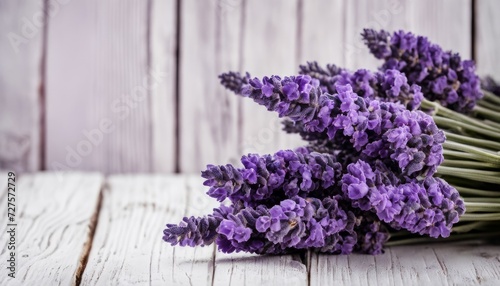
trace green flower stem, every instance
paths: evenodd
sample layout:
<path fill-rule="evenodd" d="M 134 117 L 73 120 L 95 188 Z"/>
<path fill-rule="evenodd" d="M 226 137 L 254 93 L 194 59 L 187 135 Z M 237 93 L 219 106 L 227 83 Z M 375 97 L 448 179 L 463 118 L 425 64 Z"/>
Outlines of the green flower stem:
<path fill-rule="evenodd" d="M 467 202 L 484 202 L 488 203 L 490 202 L 492 203 L 496 203 L 500 204 L 500 198 L 482 197 L 464 197 L 463 199 Z M 496 192 L 499 193 L 500 193 L 500 192 Z M 460 193 L 460 190 L 459 191 Z"/>
<path fill-rule="evenodd" d="M 442 127 L 454 129 L 460 128 L 471 131 L 475 133 L 495 139 L 500 140 L 500 132 L 492 127 L 485 128 L 485 127 L 474 126 L 463 122 L 439 116 L 433 116 L 434 121 L 438 126 L 442 128 Z"/>
<path fill-rule="evenodd" d="M 500 189 L 494 185 L 481 182 L 472 181 L 469 179 L 464 178 L 452 175 L 440 175 L 438 172 L 437 176 L 442 178 L 455 188 L 460 189 L 464 188 L 463 193 L 459 193 L 462 195 L 466 195 L 474 197 L 477 196 L 487 196 L 498 197 L 498 193 L 500 193 Z M 481 191 L 485 191 L 484 193 L 480 193 Z"/>
<path fill-rule="evenodd" d="M 500 198 L 500 191 L 480 190 L 466 187 L 458 186 L 452 184 L 459 192 L 461 196 L 467 195 L 478 196 L 482 196 L 487 197 L 484 199 L 492 199 L 489 197 L 496 197 Z M 464 198 L 467 199 L 467 198 L 468 197 Z"/>
<path fill-rule="evenodd" d="M 500 123 L 500 115 L 498 111 L 493 111 L 480 106 L 475 106 L 474 108 L 474 112 L 477 114 L 481 115 L 483 117 L 488 118 L 493 121 L 498 123 L 499 121 Z"/>
<path fill-rule="evenodd" d="M 433 117 L 437 115 L 442 116 L 449 120 L 457 121 L 465 126 L 471 125 L 472 126 L 479 127 L 495 131 L 495 128 L 490 126 L 479 120 L 457 112 L 451 110 L 447 108 L 442 106 L 438 103 L 434 102 L 424 99 L 421 104 L 421 107 L 428 109 L 433 109 L 435 114 Z"/>
<path fill-rule="evenodd" d="M 500 204 L 498 203 L 475 202 L 471 202 L 465 201 L 466 211 L 467 213 L 472 212 L 494 212 L 492 211 L 500 212 Z"/>
<path fill-rule="evenodd" d="M 492 168 L 497 169 L 500 167 L 498 166 L 490 163 L 473 161 L 463 160 L 455 160 L 445 159 L 443 163 L 442 162 L 442 166 L 455 167 L 465 168 L 478 169 L 485 169 Z"/>
<path fill-rule="evenodd" d="M 500 143 L 490 140 L 474 138 L 467 136 L 456 134 L 448 131 L 444 131 L 446 138 L 456 142 L 465 143 L 465 144 L 483 148 L 491 149 L 496 151 L 500 151 Z"/>
<path fill-rule="evenodd" d="M 495 231 L 493 232 L 476 233 L 456 234 L 451 234 L 451 236 L 447 238 L 440 238 L 420 237 L 412 238 L 390 241 L 385 244 L 387 246 L 394 246 L 414 244 L 441 242 L 461 241 L 468 240 L 478 240 L 476 239 L 483 240 L 481 239 L 500 237 L 500 231 Z"/>
<path fill-rule="evenodd" d="M 468 222 L 465 224 L 458 226 L 456 226 L 452 228 L 452 232 L 457 233 L 462 233 L 469 232 L 473 230 L 476 230 L 483 229 L 492 225 L 492 223 L 490 222 L 481 221 L 477 222 Z"/>
<path fill-rule="evenodd" d="M 477 100 L 477 105 L 488 109 L 494 111 L 500 112 L 500 105 L 496 105 L 487 101 L 483 100 L 479 100 L 478 102 Z"/>
<path fill-rule="evenodd" d="M 443 144 L 443 148 L 456 150 L 470 153 L 476 155 L 477 160 L 492 163 L 496 165 L 500 166 L 500 155 L 494 152 L 480 148 L 475 147 L 464 144 L 459 143 L 448 140 L 446 140 Z"/>
<path fill-rule="evenodd" d="M 493 127 L 497 130 L 500 130 L 500 123 L 495 122 L 488 119 L 486 119 L 482 121 L 484 122 L 484 123 L 489 125 L 489 126 Z M 496 111 L 494 112 L 499 112 L 500 114 L 500 111 Z"/>
<path fill-rule="evenodd" d="M 474 154 L 465 152 L 451 150 L 447 149 L 443 149 L 443 154 L 445 157 L 445 161 L 447 158 L 451 158 L 455 159 L 457 158 L 466 159 L 480 161 L 481 161 L 481 158 L 477 158 L 479 157 Z"/>
<path fill-rule="evenodd" d="M 500 97 L 498 96 L 497 96 L 491 92 L 486 90 L 482 90 L 483 94 L 484 94 L 483 99 L 484 100 L 488 101 L 495 104 L 500 105 Z"/>
<path fill-rule="evenodd" d="M 460 221 L 462 222 L 471 221 L 500 221 L 500 213 L 487 213 L 483 214 L 471 213 L 465 213 L 460 217 Z"/>
<path fill-rule="evenodd" d="M 439 166 L 437 170 L 437 174 L 452 176 L 476 181 L 481 182 L 491 183 L 500 185 L 500 172 L 471 169 L 458 168 L 443 166 Z"/>

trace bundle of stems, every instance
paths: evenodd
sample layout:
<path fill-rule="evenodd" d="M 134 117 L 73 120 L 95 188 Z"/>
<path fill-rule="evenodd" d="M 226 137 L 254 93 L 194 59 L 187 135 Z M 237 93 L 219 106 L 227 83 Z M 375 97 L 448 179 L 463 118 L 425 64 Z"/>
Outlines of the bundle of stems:
<path fill-rule="evenodd" d="M 471 113 L 466 115 L 449 109 L 437 103 L 424 99 L 421 105 L 421 109 L 431 113 L 437 126 L 445 132 L 446 141 L 443 145 L 444 162 L 438 169 L 436 175 L 441 177 L 456 188 L 465 201 L 466 212 L 461 218 L 459 223 L 454 226 L 450 237 L 437 239 L 416 236 L 407 232 L 398 231 L 391 234 L 391 239 L 386 245 L 397 245 L 445 241 L 460 241 L 474 239 L 500 239 L 500 96 L 487 90 L 483 90 L 484 96 L 479 100 Z"/>

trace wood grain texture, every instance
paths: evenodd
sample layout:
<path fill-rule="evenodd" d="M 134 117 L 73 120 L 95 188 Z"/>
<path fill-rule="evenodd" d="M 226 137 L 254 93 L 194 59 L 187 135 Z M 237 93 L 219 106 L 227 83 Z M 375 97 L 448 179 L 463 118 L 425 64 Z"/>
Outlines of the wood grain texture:
<path fill-rule="evenodd" d="M 123 285 L 138 284 L 163 285 L 207 285 L 211 283 L 214 247 L 196 248 L 173 247 L 162 241 L 162 232 L 166 223 L 178 223 L 187 212 L 191 215 L 199 215 L 211 212 L 211 206 L 206 195 L 200 196 L 191 195 L 196 192 L 190 188 L 194 184 L 201 186 L 200 179 L 182 177 L 164 176 L 139 175 L 135 176 L 111 176 L 108 181 L 109 187 L 104 191 L 103 205 L 88 264 L 82 279 L 82 285 Z"/>
<path fill-rule="evenodd" d="M 435 285 L 498 285 L 500 281 L 500 246 L 484 245 L 436 244 L 434 245 L 404 246 L 388 248 L 385 254 L 374 256 L 366 255 L 334 256 L 313 254 L 311 260 L 310 285 Z"/>
<path fill-rule="evenodd" d="M 82 257 L 82 250 L 88 245 L 92 218 L 96 211 L 101 186 L 103 182 L 103 176 L 96 173 L 72 173 L 68 174 L 54 173 L 36 173 L 38 174 L 17 176 L 16 191 L 16 201 L 17 235 L 16 239 L 17 259 L 16 278 L 8 278 L 6 266 L 0 269 L 0 285 L 69 285 L 75 283 L 75 273 Z M 2 261 L 7 261 L 7 235 L 2 235 L 0 240 Z M 1 196 L 1 205 L 5 206 L 7 197 L 4 189 Z M 1 228 L 3 234 L 7 232 L 5 220 L 3 218 Z"/>
<path fill-rule="evenodd" d="M 149 58 L 150 74 L 153 75 L 151 87 L 151 121 L 152 145 L 151 149 L 152 171 L 162 173 L 169 173 L 174 171 L 175 167 L 175 134 L 176 122 L 175 111 L 176 107 L 175 100 L 176 84 L 175 80 L 176 76 L 176 51 L 177 5 L 175 0 L 150 0 L 150 30 L 149 35 L 150 54 Z"/>
<path fill-rule="evenodd" d="M 491 75 L 496 81 L 500 81 L 500 58 L 498 54 L 500 47 L 500 19 L 497 14 L 500 8 L 500 1 L 490 0 L 481 0 L 476 2 L 476 14 L 475 18 L 476 22 L 476 61 L 479 75 Z"/>
<path fill-rule="evenodd" d="M 262 256 L 243 253 L 231 254 L 225 254 L 217 252 L 216 256 L 214 277 L 214 281 L 213 285 L 308 285 L 308 275 L 306 267 L 298 257 L 294 257 L 290 255 L 272 256 Z M 328 286 L 333 284 L 324 284 Z"/>
<path fill-rule="evenodd" d="M 257 1 L 245 1 L 245 17 L 243 25 L 243 45 L 242 70 L 247 71 L 254 77 L 260 77 L 274 75 L 286 76 L 298 74 L 298 48 L 300 20 L 299 2 L 295 0 L 274 0 L 265 2 Z M 304 144 L 297 136 L 286 134 L 282 131 L 281 122 L 276 113 L 267 111 L 265 107 L 259 105 L 247 98 L 243 103 L 242 112 L 243 119 L 242 154 L 255 153 L 273 153 L 281 149 L 290 149 Z"/>
<path fill-rule="evenodd" d="M 335 64 L 339 66 L 344 66 L 344 53 L 347 49 L 343 44 L 343 40 L 345 36 L 344 23 L 344 10 L 346 5 L 346 1 L 338 0 L 331 1 L 317 0 L 311 1 L 302 1 L 301 18 L 301 38 L 298 44 L 300 49 L 299 64 L 304 64 L 309 61 L 316 61 L 323 66 L 327 64 Z"/>
<path fill-rule="evenodd" d="M 472 23 L 471 15 L 472 5 L 472 0 L 447 0 L 439 1 L 426 0 L 422 1 L 408 1 L 409 7 L 409 11 L 411 11 L 410 21 L 408 29 L 415 33 L 429 37 L 430 41 L 438 44 L 445 50 L 451 50 L 460 54 L 465 59 L 471 59 Z"/>
<path fill-rule="evenodd" d="M 146 172 L 152 170 L 151 140 L 152 136 L 151 119 L 151 91 L 153 84 L 162 81 L 149 74 L 148 63 L 149 12 L 148 1 L 92 1 L 69 1 L 59 12 L 50 19 L 48 29 L 46 86 L 47 114 L 47 166 L 49 170 L 58 169 L 98 170 L 105 173 L 124 172 Z"/>
<path fill-rule="evenodd" d="M 381 63 L 372 56 L 362 42 L 360 34 L 363 28 L 383 29 L 391 32 L 402 29 L 420 35 L 427 36 L 431 41 L 440 45 L 446 50 L 452 49 L 453 51 L 458 52 L 465 58 L 471 58 L 471 0 L 457 0 L 434 1 L 430 0 L 418 1 L 380 0 L 373 1 L 364 0 L 345 1 L 345 19 L 344 26 L 345 32 L 344 45 L 346 49 L 344 53 L 346 67 L 351 69 L 364 68 L 375 69 Z"/>
<path fill-rule="evenodd" d="M 218 74 L 229 71 L 238 71 L 240 67 L 241 55 L 241 34 L 242 0 L 219 0 L 201 1 L 189 0 L 181 2 L 181 27 L 180 95 L 180 167 L 183 172 L 199 172 L 209 164 L 223 164 L 236 162 L 241 156 L 239 139 L 240 135 L 241 115 L 239 111 L 241 99 L 231 92 L 224 89 L 219 83 Z"/>
<path fill-rule="evenodd" d="M 40 166 L 40 119 L 39 90 L 42 83 L 41 73 L 44 11 L 43 0 L 32 0 L 18 1 L 9 0 L 0 2 L 0 53 L 2 57 L 2 64 L 0 70 L 0 168 L 4 168 L 19 171 L 37 171 Z"/>

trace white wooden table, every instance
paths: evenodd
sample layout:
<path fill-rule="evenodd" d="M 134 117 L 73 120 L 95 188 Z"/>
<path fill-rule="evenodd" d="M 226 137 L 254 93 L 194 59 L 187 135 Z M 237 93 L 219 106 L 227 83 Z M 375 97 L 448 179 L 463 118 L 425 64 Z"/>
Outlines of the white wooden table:
<path fill-rule="evenodd" d="M 217 252 L 214 247 L 190 248 L 173 247 L 162 241 L 162 232 L 167 222 L 178 222 L 185 214 L 198 215 L 208 213 L 215 204 L 205 196 L 201 178 L 190 176 L 140 175 L 123 175 L 106 177 L 97 173 L 39 173 L 19 176 L 16 187 L 17 199 L 17 234 L 16 238 L 17 256 L 16 278 L 7 277 L 8 269 L 3 266 L 9 255 L 7 251 L 6 190 L 4 186 L 0 194 L 2 218 L 0 285 L 186 285 L 411 285 L 500 285 L 500 246 L 471 244 L 441 244 L 387 248 L 385 254 L 376 256 L 362 255 L 339 256 L 311 254 L 304 258 L 289 255 L 279 256 L 260 256 L 244 254 L 229 255 Z M 0 180 L 6 180 L 6 175 L 2 172 Z"/>

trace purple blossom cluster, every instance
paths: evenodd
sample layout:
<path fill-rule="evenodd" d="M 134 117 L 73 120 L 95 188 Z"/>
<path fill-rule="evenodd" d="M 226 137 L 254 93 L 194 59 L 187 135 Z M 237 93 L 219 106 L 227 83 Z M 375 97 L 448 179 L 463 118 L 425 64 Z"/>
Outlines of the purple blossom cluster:
<path fill-rule="evenodd" d="M 255 206 L 261 204 L 272 204 L 279 201 L 296 196 L 304 197 L 315 196 L 317 192 L 326 195 L 330 194 L 335 186 L 335 182 L 339 182 L 342 175 L 342 167 L 331 154 L 310 153 L 306 151 L 296 152 L 289 150 L 283 150 L 271 155 L 263 155 L 251 154 L 242 157 L 241 161 L 244 167 L 240 169 L 235 168 L 230 164 L 223 166 L 208 165 L 206 170 L 202 172 L 202 177 L 206 179 L 204 185 L 209 186 L 208 195 L 222 202 L 227 198 L 233 203 L 242 202 L 246 206 Z"/>
<path fill-rule="evenodd" d="M 287 77 L 271 76 L 260 79 L 234 72 L 225 73 L 219 76 L 222 85 L 239 95 L 250 98 L 284 118 L 284 131 L 299 134 L 310 145 L 293 150 L 283 150 L 267 155 L 249 154 L 241 158 L 242 168 L 231 165 L 208 165 L 202 176 L 209 196 L 223 203 L 210 214 L 202 217 L 186 217 L 178 224 L 167 224 L 163 239 L 172 245 L 191 246 L 216 244 L 222 252 L 229 253 L 242 251 L 260 254 L 283 254 L 305 249 L 324 253 L 347 254 L 354 252 L 377 254 L 383 252 L 383 247 L 389 238 L 389 231 L 404 229 L 412 233 L 434 237 L 447 237 L 466 209 L 457 190 L 441 179 L 432 177 L 443 160 L 442 147 L 445 137 L 428 114 L 418 110 L 424 95 L 432 100 L 439 100 L 455 110 L 470 110 L 479 96 L 477 77 L 472 64 L 429 43 L 426 38 L 400 32 L 393 35 L 383 31 L 365 30 L 363 36 L 372 53 L 386 61 L 381 71 L 373 72 L 363 69 L 352 72 L 330 64 L 323 68 L 314 61 L 300 67 L 300 75 Z"/>
<path fill-rule="evenodd" d="M 400 182 L 397 175 L 392 173 L 383 163 L 377 162 L 374 168 L 363 160 L 348 165 L 346 174 L 342 177 L 342 190 L 352 201 L 352 205 L 362 210 L 375 212 L 378 218 L 397 229 L 403 228 L 413 233 L 435 237 L 449 237 L 452 225 L 458 222 L 459 218 L 465 211 L 464 202 L 460 199 L 458 191 L 440 178 L 427 177 L 424 181 L 410 180 Z"/>
<path fill-rule="evenodd" d="M 339 149 L 343 146 L 352 145 L 360 158 L 368 160 L 382 160 L 398 169 L 402 176 L 408 176 L 415 177 L 432 175 L 443 160 L 442 145 L 445 139 L 443 132 L 439 130 L 430 116 L 420 111 L 409 111 L 401 104 L 360 97 L 353 90 L 350 84 L 336 83 L 336 94 L 322 93 L 318 80 L 312 79 L 308 74 L 282 78 L 275 76 L 250 79 L 248 84 L 244 84 L 241 89 L 241 95 L 252 98 L 256 102 L 267 107 L 268 111 L 277 111 L 280 117 L 286 117 L 295 122 L 300 122 L 305 132 L 322 134 L 335 144 Z"/>
<path fill-rule="evenodd" d="M 185 218 L 180 225 L 168 225 L 164 233 L 164 240 L 174 245 L 178 244 L 182 246 L 209 245 L 216 239 L 216 243 L 221 251 L 227 253 L 242 251 L 261 254 L 280 254 L 293 252 L 302 249 L 308 249 L 324 253 L 348 254 L 354 251 L 375 254 L 382 253 L 384 244 L 389 238 L 388 229 L 373 215 L 365 215 L 350 209 L 347 203 L 342 197 L 337 195 L 320 199 L 311 197 L 307 198 L 296 196 L 282 200 L 278 204 L 268 207 L 264 205 L 253 207 L 232 208 L 224 206 L 214 209 L 214 215 L 197 218 Z M 208 222 L 217 221 L 217 226 Z"/>
<path fill-rule="evenodd" d="M 479 78 L 476 74 L 474 62 L 470 60 L 462 61 L 459 55 L 450 51 L 443 51 L 439 45 L 433 44 L 425 37 L 402 31 L 394 32 L 392 35 L 385 31 L 376 31 L 372 29 L 365 29 L 362 34 L 364 40 L 370 51 L 376 58 L 385 60 L 380 70 L 388 70 L 397 69 L 406 75 L 410 83 L 420 85 L 426 98 L 432 101 L 437 101 L 442 105 L 458 112 L 467 112 L 472 110 L 477 100 L 482 97 Z"/>
<path fill-rule="evenodd" d="M 397 70 L 387 70 L 374 73 L 365 69 L 360 69 L 354 72 L 341 68 L 339 68 L 334 65 L 327 65 L 326 69 L 321 68 L 316 62 L 310 62 L 305 65 L 300 66 L 300 73 L 304 75 L 308 75 L 318 80 L 322 91 L 332 94 L 338 93 L 336 89 L 337 84 L 344 85 L 349 84 L 357 95 L 361 97 L 380 100 L 390 102 L 397 102 L 405 105 L 407 109 L 412 110 L 418 109 L 423 98 L 420 86 L 413 84 L 409 85 L 406 75 Z"/>
<path fill-rule="evenodd" d="M 193 247 L 199 245 L 209 245 L 214 242 L 217 237 L 217 228 L 220 224 L 221 220 L 220 217 L 211 215 L 203 217 L 184 217 L 182 221 L 178 225 L 174 224 L 167 224 L 167 229 L 165 229 L 163 239 L 172 245 L 189 246 Z"/>

